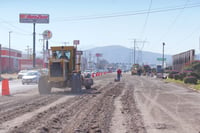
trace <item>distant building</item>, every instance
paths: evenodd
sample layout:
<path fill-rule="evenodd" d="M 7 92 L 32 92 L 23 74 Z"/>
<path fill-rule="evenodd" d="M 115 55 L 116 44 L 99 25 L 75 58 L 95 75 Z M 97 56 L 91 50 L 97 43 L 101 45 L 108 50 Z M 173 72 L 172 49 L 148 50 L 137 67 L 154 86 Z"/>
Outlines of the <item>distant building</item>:
<path fill-rule="evenodd" d="M 18 72 L 19 70 L 26 69 L 32 69 L 33 67 L 33 61 L 30 55 L 23 55 L 21 51 L 13 49 L 5 48 L 7 47 L 2 47 L 0 53 L 1 51 L 1 71 L 2 73 L 11 72 Z M 42 68 L 44 63 L 43 64 L 43 59 L 41 59 L 37 58 L 36 61 L 36 67 L 38 68 Z"/>
<path fill-rule="evenodd" d="M 173 55 L 172 59 L 173 57 L 173 67 L 172 65 L 173 69 L 174 70 L 178 70 L 176 71 L 182 72 L 185 65 L 185 64 L 190 62 L 194 60 L 195 58 L 195 50 L 193 49 L 185 52 L 184 52 L 174 55 Z"/>
<path fill-rule="evenodd" d="M 7 48 L 3 47 L 1 49 L 1 72 L 14 72 L 19 70 L 19 61 L 21 57 L 22 53 L 21 55 L 21 51 Z"/>

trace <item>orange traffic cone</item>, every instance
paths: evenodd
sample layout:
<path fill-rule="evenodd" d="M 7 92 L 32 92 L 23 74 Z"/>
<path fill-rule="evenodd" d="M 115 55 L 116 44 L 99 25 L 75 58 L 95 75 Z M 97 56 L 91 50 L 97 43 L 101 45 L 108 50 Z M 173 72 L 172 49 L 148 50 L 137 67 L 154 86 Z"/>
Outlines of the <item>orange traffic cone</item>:
<path fill-rule="evenodd" d="M 9 96 L 10 95 L 9 86 L 9 84 L 8 79 L 4 79 L 3 81 L 2 79 L 2 96 L 6 96 L 4 95 Z"/>

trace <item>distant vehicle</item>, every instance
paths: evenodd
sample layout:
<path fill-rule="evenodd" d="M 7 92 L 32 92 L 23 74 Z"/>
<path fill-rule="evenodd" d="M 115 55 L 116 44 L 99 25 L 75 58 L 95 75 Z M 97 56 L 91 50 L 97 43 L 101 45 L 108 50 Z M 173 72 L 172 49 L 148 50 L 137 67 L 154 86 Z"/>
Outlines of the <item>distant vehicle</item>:
<path fill-rule="evenodd" d="M 40 69 L 39 72 L 43 75 L 48 75 L 48 71 L 50 71 L 46 68 L 42 68 L 44 69 Z"/>
<path fill-rule="evenodd" d="M 25 84 L 34 83 L 38 83 L 39 81 L 39 79 L 41 75 L 41 73 L 37 71 L 28 71 L 22 78 L 22 84 L 23 84 L 27 83 Z"/>
<path fill-rule="evenodd" d="M 23 79 L 21 78 L 29 71 L 27 70 L 21 70 L 18 74 L 17 78 L 19 79 Z"/>
<path fill-rule="evenodd" d="M 138 73 L 139 68 L 139 64 L 133 64 L 131 70 L 131 75 L 137 75 Z"/>
<path fill-rule="evenodd" d="M 84 71 L 83 74 L 85 76 L 89 74 L 90 75 L 92 75 L 93 71 L 92 73 L 92 70 L 88 69 Z"/>

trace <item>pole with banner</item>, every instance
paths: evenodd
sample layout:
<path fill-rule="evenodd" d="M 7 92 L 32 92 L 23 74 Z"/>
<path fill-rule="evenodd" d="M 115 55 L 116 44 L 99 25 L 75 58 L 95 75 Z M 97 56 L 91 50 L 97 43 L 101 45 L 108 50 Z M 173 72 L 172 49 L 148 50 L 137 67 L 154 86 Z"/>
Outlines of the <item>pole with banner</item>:
<path fill-rule="evenodd" d="M 77 45 L 81 44 L 80 43 L 80 41 L 78 40 L 74 40 L 73 43 L 73 45 L 75 45 L 77 49 Z"/>
<path fill-rule="evenodd" d="M 49 50 L 48 46 L 49 48 L 48 40 L 52 38 L 52 32 L 49 30 L 45 30 L 43 33 L 43 40 L 46 40 L 46 44 L 45 57 L 44 61 L 46 65 L 46 68 L 48 68 L 48 64 L 49 54 Z"/>
<path fill-rule="evenodd" d="M 44 24 L 45 23 L 49 23 L 49 15 L 47 14 L 19 14 L 19 19 L 20 23 L 32 23 L 33 25 L 33 68 L 35 68 L 35 59 L 36 55 L 35 52 L 35 44 L 36 46 L 35 41 L 36 39 L 35 34 L 36 36 L 35 27 L 36 23 L 40 23 Z"/>

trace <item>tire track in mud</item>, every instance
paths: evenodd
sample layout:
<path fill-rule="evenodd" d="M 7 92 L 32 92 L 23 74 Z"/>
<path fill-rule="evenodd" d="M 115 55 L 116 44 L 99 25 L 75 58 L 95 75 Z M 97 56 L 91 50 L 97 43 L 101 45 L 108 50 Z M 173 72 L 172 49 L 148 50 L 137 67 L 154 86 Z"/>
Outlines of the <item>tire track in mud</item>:
<path fill-rule="evenodd" d="M 60 96 L 35 96 L 29 99 L 25 99 L 18 101 L 10 103 L 3 105 L 0 106 L 1 110 L 0 111 L 0 124 L 4 123 L 5 122 L 13 119 L 22 115 L 26 113 L 31 112 L 40 108 L 41 107 L 46 105 L 60 98 Z"/>
<path fill-rule="evenodd" d="M 123 89 L 126 89 L 124 93 L 124 94 L 121 99 L 122 103 L 123 111 L 122 113 L 125 115 L 126 119 L 126 126 L 128 127 L 127 130 L 128 133 L 147 133 L 146 129 L 145 128 L 144 123 L 142 118 L 141 113 L 136 104 L 135 98 L 134 95 L 134 85 L 132 83 L 133 82 L 127 81 L 127 83 L 131 83 L 132 84 L 126 84 L 125 88 Z"/>
<path fill-rule="evenodd" d="M 76 132 L 85 133 L 94 133 L 92 132 L 99 133 L 106 133 L 110 132 L 110 125 L 112 117 L 112 115 L 114 111 L 114 102 L 115 98 L 119 96 L 121 94 L 123 86 L 124 83 L 119 83 L 115 84 L 111 87 L 107 87 L 104 89 L 108 89 L 100 98 L 96 99 L 96 103 L 90 108 L 93 109 L 89 111 L 85 111 L 87 112 L 84 117 L 84 121 L 82 121 L 80 125 L 77 129 Z"/>
<path fill-rule="evenodd" d="M 124 85 L 110 82 L 109 83 L 99 90 L 93 90 L 88 94 L 84 94 L 70 99 L 65 102 L 52 107 L 45 111 L 38 114 L 29 120 L 25 122 L 11 131 L 9 131 L 14 133 L 23 132 L 53 132 L 51 133 L 58 132 L 65 132 L 69 133 L 80 132 L 87 132 L 98 131 L 105 132 L 109 131 L 109 126 L 111 119 L 111 115 L 113 111 L 113 104 L 114 98 L 120 94 L 121 92 L 121 87 L 122 89 Z"/>
<path fill-rule="evenodd" d="M 58 99 L 64 96 L 66 96 L 65 92 L 61 93 L 59 92 L 55 92 L 51 95 L 38 95 L 38 92 L 36 91 L 28 91 L 24 92 L 20 92 L 18 95 L 18 93 L 12 96 L 6 96 L 0 97 L 0 124 L 4 123 L 11 120 L 21 116 L 27 113 L 33 112 L 41 107 L 45 106 Z M 58 95 L 61 94 L 63 95 Z M 96 87 L 98 87 L 97 85 Z M 1 128 L 0 130 L 1 132 Z M 71 93 L 70 94 L 71 96 Z"/>
<path fill-rule="evenodd" d="M 180 101 L 178 98 L 176 105 L 175 103 L 175 108 L 176 110 L 172 111 L 167 105 L 161 103 L 161 100 L 163 100 L 163 98 L 162 94 L 165 94 L 165 91 L 168 90 L 168 85 L 164 85 L 163 82 L 156 79 L 151 79 L 151 83 L 150 80 L 143 77 L 139 78 L 141 79 L 136 79 L 137 81 L 139 89 L 137 90 L 139 91 L 138 94 L 140 95 L 136 96 L 140 101 L 142 96 L 145 100 L 143 100 L 143 104 L 145 104 L 141 106 L 144 114 L 150 120 L 146 120 L 148 128 L 148 131 L 151 132 L 160 133 L 162 130 L 164 133 L 164 130 L 168 131 L 170 130 L 174 130 L 177 132 L 199 132 L 196 130 L 188 123 L 178 115 L 176 111 L 177 109 L 179 107 L 177 107 Z M 169 96 L 177 96 L 177 95 L 169 93 L 167 98 L 166 96 L 165 99 L 170 98 Z M 142 93 L 138 90 L 142 89 Z M 147 112 L 143 110 L 148 110 L 148 112 Z M 149 88 L 146 87 L 149 86 Z M 151 122 L 154 121 L 154 123 Z M 169 121 L 164 121 L 167 120 Z"/>

